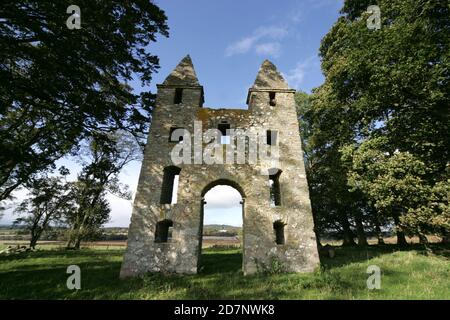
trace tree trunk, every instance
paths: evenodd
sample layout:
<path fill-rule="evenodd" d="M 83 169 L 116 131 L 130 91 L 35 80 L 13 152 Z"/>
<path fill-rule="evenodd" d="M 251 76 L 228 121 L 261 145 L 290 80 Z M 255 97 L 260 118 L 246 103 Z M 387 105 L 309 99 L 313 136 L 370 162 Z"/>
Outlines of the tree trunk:
<path fill-rule="evenodd" d="M 357 234 L 358 240 L 358 246 L 366 246 L 368 245 L 367 238 L 365 234 L 364 228 L 361 217 L 358 215 L 359 216 L 355 219 L 356 225 Z"/>
<path fill-rule="evenodd" d="M 442 228 L 442 237 L 441 242 L 442 244 L 446 244 L 450 243 L 450 235 L 445 228 Z"/>
<path fill-rule="evenodd" d="M 81 208 L 79 208 L 77 214 L 76 219 L 73 223 L 73 224 L 69 233 L 69 237 L 66 245 L 66 249 L 77 249 L 77 243 L 80 236 L 80 230 L 84 221 L 85 217 L 83 215 L 83 219 L 80 223 L 81 215 L 83 212 Z"/>
<path fill-rule="evenodd" d="M 320 239 L 320 234 L 317 227 L 318 225 L 317 219 L 316 218 L 316 214 L 312 207 L 312 214 L 314 226 L 313 230 L 315 234 L 316 238 L 316 243 L 318 248 L 322 247 Z M 311 194 L 311 189 L 310 192 Z"/>
<path fill-rule="evenodd" d="M 69 238 L 66 244 L 66 249 L 73 249 L 77 250 L 80 248 L 81 238 L 79 230 L 77 230 L 77 231 L 70 234 L 69 237 Z"/>
<path fill-rule="evenodd" d="M 322 245 L 321 244 L 320 238 L 320 235 L 316 228 L 314 228 L 314 230 L 316 237 L 316 243 L 319 249 Z"/>
<path fill-rule="evenodd" d="M 34 223 L 31 228 L 30 231 L 30 242 L 29 247 L 32 249 L 34 249 L 36 245 L 38 238 L 36 235 L 37 233 L 37 229 L 38 227 L 36 223 Z"/>
<path fill-rule="evenodd" d="M 418 238 L 419 236 L 419 243 L 425 245 L 427 245 L 429 243 L 427 238 L 426 235 L 422 234 L 424 233 L 419 233 Z"/>
<path fill-rule="evenodd" d="M 72 227 L 68 233 L 68 239 L 66 243 L 66 249 L 71 249 L 73 248 L 72 245 L 74 241 L 74 235 L 75 229 L 73 225 Z"/>
<path fill-rule="evenodd" d="M 75 243 L 74 247 L 77 251 L 78 250 L 80 249 L 81 239 L 82 238 L 78 237 Z"/>
<path fill-rule="evenodd" d="M 378 241 L 378 245 L 383 245 L 385 244 L 382 232 L 381 230 L 379 218 L 377 217 L 375 220 L 375 229 L 377 236 Z"/>
<path fill-rule="evenodd" d="M 350 225 L 346 217 L 342 220 L 343 234 L 343 246 L 355 246 L 356 244 L 355 240 L 354 242 L 354 237 L 353 233 L 350 228 Z"/>
<path fill-rule="evenodd" d="M 31 236 L 29 247 L 32 249 L 35 249 L 35 247 L 37 243 L 38 237 L 34 236 Z"/>
<path fill-rule="evenodd" d="M 398 214 L 394 214 L 394 221 L 396 226 L 397 244 L 400 246 L 407 246 L 408 244 L 400 222 L 399 216 Z"/>

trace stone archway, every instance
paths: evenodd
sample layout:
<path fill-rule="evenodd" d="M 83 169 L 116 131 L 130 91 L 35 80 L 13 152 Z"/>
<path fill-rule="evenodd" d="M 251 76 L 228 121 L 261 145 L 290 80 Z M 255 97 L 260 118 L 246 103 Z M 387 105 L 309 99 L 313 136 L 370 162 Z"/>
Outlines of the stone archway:
<path fill-rule="evenodd" d="M 205 197 L 207 193 L 217 186 L 228 186 L 236 190 L 240 194 L 241 198 L 240 205 L 241 203 L 242 225 L 242 237 L 241 242 L 242 262 L 241 269 L 244 270 L 244 259 L 245 237 L 245 202 L 246 196 L 244 191 L 242 187 L 238 183 L 233 180 L 222 178 L 220 178 L 209 183 L 204 187 L 201 193 L 200 214 L 200 220 L 198 237 L 199 237 L 198 241 L 199 245 L 198 252 L 197 268 L 201 267 L 203 238 L 204 218 L 205 212 L 204 208 L 206 203 L 205 201 Z"/>

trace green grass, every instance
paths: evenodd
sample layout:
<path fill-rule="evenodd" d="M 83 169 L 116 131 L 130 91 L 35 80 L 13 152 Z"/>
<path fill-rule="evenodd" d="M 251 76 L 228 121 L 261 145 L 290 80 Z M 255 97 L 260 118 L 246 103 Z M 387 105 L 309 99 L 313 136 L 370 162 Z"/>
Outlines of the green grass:
<path fill-rule="evenodd" d="M 140 278 L 124 280 L 118 278 L 123 253 L 123 249 L 85 249 L 78 251 L 67 251 L 59 249 L 46 250 L 0 257 L 0 299 L 450 299 L 450 248 L 434 245 L 428 251 L 419 246 L 414 246 L 400 252 L 396 246 L 371 246 L 366 249 L 352 248 L 337 248 L 337 255 L 335 259 L 322 259 L 322 268 L 316 272 L 308 274 L 284 274 L 243 276 L 240 270 L 242 256 L 238 250 L 205 250 L 202 259 L 203 266 L 200 274 L 187 276 L 175 275 L 148 274 Z M 81 267 L 81 290 L 70 291 L 66 287 L 66 267 L 72 263 Z M 366 286 L 367 275 L 366 270 L 368 265 L 378 265 L 382 270 L 381 290 L 368 290 Z"/>

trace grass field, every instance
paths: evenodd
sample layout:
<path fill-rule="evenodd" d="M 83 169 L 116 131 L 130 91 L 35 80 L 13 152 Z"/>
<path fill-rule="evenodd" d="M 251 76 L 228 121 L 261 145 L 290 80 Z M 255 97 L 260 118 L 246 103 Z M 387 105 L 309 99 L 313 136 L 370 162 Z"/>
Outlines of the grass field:
<path fill-rule="evenodd" d="M 414 245 L 400 252 L 394 244 L 384 246 L 371 246 L 366 249 L 352 248 L 337 248 L 337 256 L 333 259 L 322 259 L 322 269 L 310 274 L 280 274 L 243 276 L 240 270 L 241 262 L 240 250 L 228 250 L 208 249 L 204 250 L 203 267 L 200 274 L 188 276 L 173 275 L 149 274 L 137 279 L 119 280 L 118 276 L 123 253 L 123 249 L 85 249 L 78 251 L 67 251 L 59 249 L 49 249 L 0 257 L 0 299 L 450 299 L 450 248 L 432 244 L 427 251 L 422 246 Z M 66 267 L 73 264 L 81 267 L 81 290 L 68 290 L 66 286 Z M 377 265 L 382 269 L 381 290 L 368 290 L 366 284 L 367 277 L 366 270 L 369 265 Z"/>

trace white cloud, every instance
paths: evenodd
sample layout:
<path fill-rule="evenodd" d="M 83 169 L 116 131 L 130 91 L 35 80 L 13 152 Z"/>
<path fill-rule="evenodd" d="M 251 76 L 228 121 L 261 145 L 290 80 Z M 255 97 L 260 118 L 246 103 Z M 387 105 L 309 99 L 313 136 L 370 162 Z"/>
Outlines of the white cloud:
<path fill-rule="evenodd" d="M 284 77 L 292 88 L 299 89 L 299 88 L 303 81 L 305 76 L 305 72 L 306 64 L 304 63 L 297 63 L 295 67 L 289 71 L 286 75 L 283 75 Z"/>
<path fill-rule="evenodd" d="M 230 45 L 226 49 L 225 55 L 228 57 L 238 54 L 244 54 L 254 50 L 258 54 L 263 54 L 264 50 L 266 50 L 268 55 L 279 55 L 281 47 L 280 43 L 278 41 L 284 38 L 287 34 L 287 29 L 282 27 L 270 26 L 265 27 L 260 27 L 255 30 L 252 35 L 245 37 Z M 260 43 L 261 40 L 272 40 L 272 42 Z M 267 48 L 270 43 L 271 49 Z"/>
<path fill-rule="evenodd" d="M 220 185 L 213 188 L 205 194 L 205 199 L 206 203 L 205 208 L 211 209 L 214 208 L 235 208 L 241 206 L 240 202 L 242 198 L 239 192 L 235 189 L 229 186 Z"/>
<path fill-rule="evenodd" d="M 114 227 L 119 226 L 124 227 L 128 227 L 130 223 L 132 207 L 132 201 L 126 200 L 118 197 L 108 193 L 107 197 L 106 197 L 110 205 L 111 210 L 110 217 L 110 221 L 104 225 L 107 227 Z"/>
<path fill-rule="evenodd" d="M 295 24 L 300 23 L 303 19 L 303 10 L 302 10 L 298 8 L 293 10 L 288 14 L 288 19 L 289 19 L 291 23 Z"/>
<path fill-rule="evenodd" d="M 286 36 L 287 34 L 287 29 L 282 27 L 270 26 L 266 27 L 260 27 L 253 32 L 258 39 L 265 37 L 267 37 L 273 39 L 280 40 Z"/>
<path fill-rule="evenodd" d="M 290 70 L 285 74 L 283 74 L 283 76 L 287 81 L 290 86 L 295 89 L 300 89 L 300 87 L 303 83 L 305 77 L 308 71 L 307 70 L 316 64 L 317 64 L 315 57 L 311 57 L 305 60 L 306 61 L 299 62 L 298 61 L 295 67 Z"/>
<path fill-rule="evenodd" d="M 255 52 L 259 55 L 278 57 L 279 56 L 281 51 L 281 47 L 280 43 L 276 42 L 271 42 L 267 43 L 264 43 L 260 44 L 255 47 Z"/>
<path fill-rule="evenodd" d="M 237 42 L 227 47 L 226 52 L 226 56 L 231 56 L 237 54 L 242 54 L 246 53 L 251 49 L 253 45 L 256 40 L 254 37 L 246 37 L 248 38 L 244 38 Z"/>

